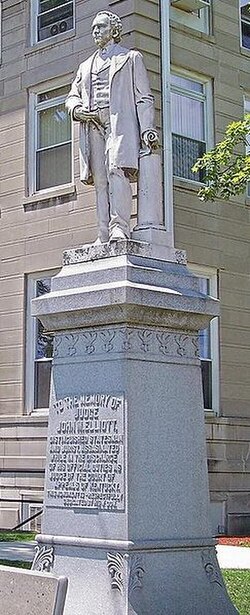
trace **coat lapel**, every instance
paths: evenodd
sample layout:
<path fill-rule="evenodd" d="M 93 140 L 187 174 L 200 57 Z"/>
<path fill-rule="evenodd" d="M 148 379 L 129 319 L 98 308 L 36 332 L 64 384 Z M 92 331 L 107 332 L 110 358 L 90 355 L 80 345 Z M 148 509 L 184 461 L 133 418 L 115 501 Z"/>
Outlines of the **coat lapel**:
<path fill-rule="evenodd" d="M 110 87 L 114 76 L 124 65 L 128 59 L 129 57 L 129 50 L 126 51 L 128 52 L 121 55 L 116 55 L 112 56 L 111 60 L 110 73 Z"/>

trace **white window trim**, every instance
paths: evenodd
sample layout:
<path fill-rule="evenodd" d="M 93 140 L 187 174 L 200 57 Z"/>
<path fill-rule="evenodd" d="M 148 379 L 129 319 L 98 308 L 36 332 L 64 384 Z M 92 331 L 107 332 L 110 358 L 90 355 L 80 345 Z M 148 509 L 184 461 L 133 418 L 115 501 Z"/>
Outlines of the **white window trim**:
<path fill-rule="evenodd" d="M 205 32 L 203 33 L 209 34 L 210 30 L 210 24 L 211 18 L 210 16 L 212 7 L 210 6 L 206 8 L 202 9 L 200 18 L 198 18 L 194 15 L 178 8 L 176 8 L 170 5 L 170 19 L 175 22 L 182 24 L 200 32 Z"/>
<path fill-rule="evenodd" d="M 58 38 L 65 36 L 66 32 L 68 33 L 69 31 L 58 33 L 57 35 L 49 37 L 38 42 L 37 29 L 37 19 L 39 4 L 38 5 L 39 0 L 30 0 L 30 22 L 31 26 L 30 37 L 31 46 L 38 45 L 44 45 L 44 43 L 50 44 L 54 41 L 56 43 L 58 42 Z M 74 31 L 76 26 L 76 4 L 75 0 L 73 0 L 73 26 L 70 32 Z"/>
<path fill-rule="evenodd" d="M 69 79 L 64 78 L 64 79 L 51 82 L 36 86 L 29 93 L 29 120 L 28 124 L 29 130 L 28 165 L 28 196 L 38 195 L 52 197 L 54 192 L 58 193 L 59 188 L 65 189 L 74 187 L 74 135 L 73 124 L 71 130 L 71 182 L 69 183 L 54 186 L 41 190 L 36 190 L 36 168 L 37 134 L 37 96 L 42 93 L 68 85 L 70 90 Z M 58 104 L 63 103 L 66 97 L 64 96 L 56 98 Z M 47 108 L 52 107 L 48 100 Z M 43 103 L 43 108 L 45 108 L 47 102 Z"/>
<path fill-rule="evenodd" d="M 26 342 L 25 365 L 25 410 L 26 414 L 33 414 L 40 415 L 47 414 L 49 409 L 47 408 L 34 408 L 35 392 L 35 378 L 34 374 L 35 354 L 36 326 L 36 319 L 31 312 L 31 301 L 36 295 L 36 284 L 37 280 L 48 277 L 53 278 L 59 271 L 59 269 L 51 270 L 28 274 L 26 278 Z"/>
<path fill-rule="evenodd" d="M 220 364 L 219 341 L 219 318 L 217 316 L 211 320 L 209 327 L 210 327 L 211 350 L 212 368 L 212 409 L 205 409 L 206 412 L 212 414 L 219 415 L 220 411 Z M 188 267 L 193 274 L 199 277 L 204 277 L 209 279 L 210 287 L 210 295 L 214 298 L 218 299 L 218 271 L 213 268 L 199 265 L 192 263 L 188 263 Z"/>
<path fill-rule="evenodd" d="M 205 95 L 204 106 L 204 133 L 206 146 L 206 150 L 209 151 L 214 145 L 214 138 L 213 107 L 213 93 L 212 80 L 209 78 L 199 74 L 191 72 L 176 66 L 172 64 L 171 69 L 171 74 L 177 75 L 181 77 L 185 77 L 203 84 L 204 88 Z M 197 181 L 193 179 L 184 178 L 179 176 L 174 175 L 173 177 L 184 181 L 190 184 L 201 185 L 201 182 Z M 190 97 L 195 99 L 195 93 L 193 97 L 190 93 Z M 188 90 L 185 91 L 188 93 Z M 184 95 L 184 89 L 183 90 Z"/>

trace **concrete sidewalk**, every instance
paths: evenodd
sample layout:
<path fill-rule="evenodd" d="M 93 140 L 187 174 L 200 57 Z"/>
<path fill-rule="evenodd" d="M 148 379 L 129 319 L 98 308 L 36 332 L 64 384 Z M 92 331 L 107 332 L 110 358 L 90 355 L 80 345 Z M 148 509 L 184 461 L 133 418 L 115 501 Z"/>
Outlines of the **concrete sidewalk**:
<path fill-rule="evenodd" d="M 6 542 L 0 542 L 0 559 L 4 559 L 13 561 L 18 560 L 27 562 L 32 561 L 34 556 L 36 543 L 35 541 L 25 542 L 10 541 Z"/>
<path fill-rule="evenodd" d="M 232 568 L 243 569 L 250 569 L 250 548 L 246 547 L 242 547 L 222 545 L 218 545 L 216 547 L 219 564 L 222 569 L 228 569 Z M 8 559 L 12 561 L 19 560 L 28 562 L 33 560 L 35 551 L 36 541 L 30 542 L 0 542 L 0 559 Z"/>
<path fill-rule="evenodd" d="M 216 548 L 219 564 L 222 569 L 250 569 L 250 547 L 245 547 L 222 545 L 217 545 Z"/>

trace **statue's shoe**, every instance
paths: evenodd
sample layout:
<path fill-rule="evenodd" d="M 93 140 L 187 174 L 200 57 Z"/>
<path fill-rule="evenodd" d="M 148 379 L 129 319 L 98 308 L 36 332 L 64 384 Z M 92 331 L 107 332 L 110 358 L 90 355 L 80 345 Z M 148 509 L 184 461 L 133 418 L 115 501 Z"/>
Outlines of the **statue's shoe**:
<path fill-rule="evenodd" d="M 128 237 L 122 229 L 118 227 L 115 227 L 112 231 L 110 236 L 109 241 L 120 239 L 128 240 Z"/>
<path fill-rule="evenodd" d="M 100 236 L 98 236 L 94 243 L 92 244 L 96 246 L 101 245 L 108 242 L 109 240 L 108 238 L 104 239 L 100 238 Z"/>

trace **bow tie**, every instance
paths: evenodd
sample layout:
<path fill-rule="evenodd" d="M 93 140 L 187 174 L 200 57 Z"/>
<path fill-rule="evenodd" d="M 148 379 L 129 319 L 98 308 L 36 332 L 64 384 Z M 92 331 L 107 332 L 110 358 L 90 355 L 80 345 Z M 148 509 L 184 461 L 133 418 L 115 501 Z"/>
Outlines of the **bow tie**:
<path fill-rule="evenodd" d="M 102 59 L 107 59 L 109 56 L 108 50 L 104 48 L 104 49 L 101 50 L 100 55 Z"/>

